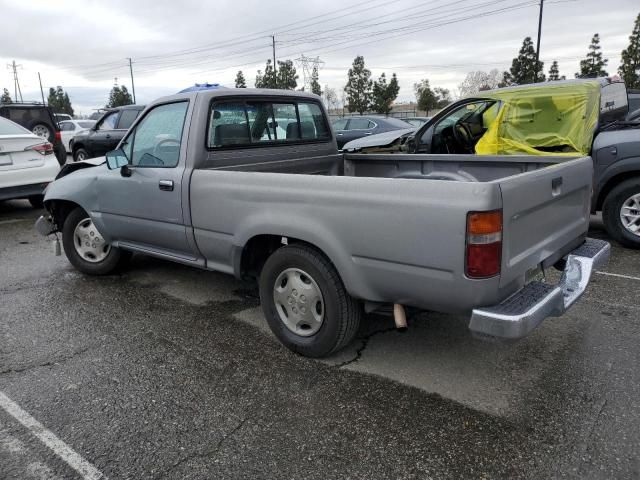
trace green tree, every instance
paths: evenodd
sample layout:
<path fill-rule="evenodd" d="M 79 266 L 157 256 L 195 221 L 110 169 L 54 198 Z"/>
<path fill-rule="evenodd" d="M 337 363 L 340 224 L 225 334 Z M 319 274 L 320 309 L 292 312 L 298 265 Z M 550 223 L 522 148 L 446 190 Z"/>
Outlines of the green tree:
<path fill-rule="evenodd" d="M 530 37 L 525 37 L 521 48 L 517 56 L 512 61 L 512 65 L 509 72 L 504 72 L 502 81 L 499 86 L 517 85 L 541 82 L 545 81 L 545 76 L 543 72 L 544 63 L 540 61 L 536 61 L 536 52 L 534 48 L 533 43 Z"/>
<path fill-rule="evenodd" d="M 560 79 L 558 62 L 554 59 L 548 73 L 548 81 L 556 81 Z"/>
<path fill-rule="evenodd" d="M 255 88 L 276 88 L 276 78 L 275 73 L 272 62 L 269 58 L 266 63 L 264 75 L 261 70 L 258 70 L 255 81 Z"/>
<path fill-rule="evenodd" d="M 242 71 L 241 70 L 237 72 L 237 73 L 235 81 L 235 88 L 246 88 L 246 82 Z"/>
<path fill-rule="evenodd" d="M 12 100 L 9 92 L 7 88 L 3 88 L 3 92 L 1 97 L 0 98 L 0 103 L 6 103 L 4 104 L 11 103 L 12 103 Z"/>
<path fill-rule="evenodd" d="M 371 108 L 378 113 L 388 115 L 392 109 L 392 105 L 398 95 L 400 89 L 395 72 L 394 74 L 393 72 L 391 80 L 387 83 L 386 74 L 382 73 L 378 80 L 374 82 L 372 92 L 372 101 Z"/>
<path fill-rule="evenodd" d="M 428 79 L 424 79 L 418 83 L 414 84 L 414 90 L 418 107 L 419 110 L 428 111 L 438 108 L 438 99 L 436 95 L 430 86 Z"/>
<path fill-rule="evenodd" d="M 277 84 L 275 88 L 289 90 L 295 90 L 297 86 L 297 80 L 299 77 L 297 74 L 295 67 L 292 61 L 288 60 L 281 61 L 277 60 L 278 68 L 276 76 L 277 78 Z"/>
<path fill-rule="evenodd" d="M 311 92 L 317 95 L 322 96 L 322 90 L 321 86 L 319 82 L 319 76 L 318 69 L 317 65 L 314 65 L 312 72 L 311 80 L 310 85 L 311 88 Z"/>
<path fill-rule="evenodd" d="M 606 76 L 609 74 L 603 69 L 607 66 L 608 60 L 602 57 L 599 34 L 595 33 L 589 46 L 586 58 L 580 61 L 580 71 L 574 75 L 577 77 L 597 77 Z"/>
<path fill-rule="evenodd" d="M 61 86 L 57 86 L 56 88 L 50 88 L 48 97 L 47 101 L 48 105 L 52 108 L 55 113 L 64 113 L 73 116 L 74 112 L 68 94 L 63 90 Z"/>
<path fill-rule="evenodd" d="M 452 102 L 451 98 L 450 91 L 447 89 L 439 87 L 434 87 L 433 92 L 436 98 L 436 107 L 440 110 Z"/>
<path fill-rule="evenodd" d="M 621 52 L 621 62 L 618 71 L 619 75 L 624 81 L 627 87 L 631 89 L 640 89 L 640 13 L 636 19 L 632 33 L 629 38 L 629 46 Z"/>
<path fill-rule="evenodd" d="M 347 96 L 348 108 L 349 112 L 357 112 L 362 115 L 369 107 L 372 94 L 372 89 L 373 83 L 371 79 L 371 72 L 365 66 L 365 62 L 363 56 L 357 56 L 354 60 L 352 66 L 348 72 L 348 80 L 344 90 Z"/>
<path fill-rule="evenodd" d="M 129 105 L 133 104 L 132 98 L 126 87 L 122 86 L 114 85 L 110 93 L 108 103 L 106 104 L 106 108 L 111 108 L 120 106 Z"/>

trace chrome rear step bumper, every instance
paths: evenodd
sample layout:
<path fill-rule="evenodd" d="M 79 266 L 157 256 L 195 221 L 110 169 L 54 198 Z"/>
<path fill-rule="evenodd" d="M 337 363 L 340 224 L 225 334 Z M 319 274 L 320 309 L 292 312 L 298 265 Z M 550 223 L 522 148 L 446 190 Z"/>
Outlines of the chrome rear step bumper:
<path fill-rule="evenodd" d="M 608 262 L 610 255 L 610 244 L 602 240 L 587 238 L 585 242 L 569 254 L 566 261 L 566 266 L 559 283 L 555 285 L 538 282 L 532 282 L 513 295 L 497 305 L 475 309 L 472 312 L 469 329 L 478 336 L 505 339 L 518 339 L 526 336 L 548 317 L 562 316 L 584 293 L 594 271 Z"/>

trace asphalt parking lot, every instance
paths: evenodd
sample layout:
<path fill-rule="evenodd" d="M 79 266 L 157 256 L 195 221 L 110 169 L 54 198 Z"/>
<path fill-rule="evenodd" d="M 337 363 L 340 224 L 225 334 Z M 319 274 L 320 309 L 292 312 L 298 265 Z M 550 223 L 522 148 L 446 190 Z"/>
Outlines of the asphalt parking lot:
<path fill-rule="evenodd" d="M 0 479 L 112 478 L 151 479 L 260 478 L 296 479 L 451 478 L 638 478 L 640 474 L 640 315 L 640 254 L 614 245 L 611 264 L 594 279 L 586 295 L 565 317 L 547 322 L 527 339 L 514 344 L 489 344 L 472 339 L 466 329 L 466 318 L 429 313 L 411 318 L 408 333 L 396 333 L 389 318 L 370 316 L 353 345 L 333 358 L 320 362 L 293 355 L 273 339 L 262 319 L 254 291 L 231 278 L 137 255 L 124 275 L 89 278 L 74 271 L 64 256 L 54 257 L 51 243 L 35 234 L 32 223 L 40 213 L 23 201 L 0 202 Z M 593 220 L 591 236 L 606 238 L 598 219 Z"/>

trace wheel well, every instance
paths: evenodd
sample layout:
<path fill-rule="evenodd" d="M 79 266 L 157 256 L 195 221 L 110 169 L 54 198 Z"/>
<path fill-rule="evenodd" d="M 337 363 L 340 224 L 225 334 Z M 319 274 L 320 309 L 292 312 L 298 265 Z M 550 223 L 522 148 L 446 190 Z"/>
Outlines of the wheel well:
<path fill-rule="evenodd" d="M 276 250 L 286 245 L 298 244 L 299 245 L 305 245 L 316 250 L 331 262 L 330 258 L 318 247 L 310 243 L 300 239 L 279 235 L 264 234 L 252 237 L 245 245 L 242 251 L 240 266 L 240 274 L 241 278 L 257 279 L 268 257 Z M 283 238 L 287 240 L 283 244 Z"/>
<path fill-rule="evenodd" d="M 84 148 L 84 145 L 81 143 L 79 143 L 73 142 L 73 152 L 74 152 L 81 148 Z"/>
<path fill-rule="evenodd" d="M 51 213 L 52 217 L 57 229 L 57 231 L 61 231 L 65 221 L 67 217 L 74 209 L 79 207 L 79 205 L 73 202 L 65 200 L 51 200 L 44 203 L 47 210 Z"/>
<path fill-rule="evenodd" d="M 608 180 L 600 192 L 596 204 L 596 210 L 598 211 L 602 210 L 603 204 L 607 196 L 611 190 L 624 181 L 631 179 L 635 177 L 640 177 L 640 171 L 629 171 L 617 175 Z"/>

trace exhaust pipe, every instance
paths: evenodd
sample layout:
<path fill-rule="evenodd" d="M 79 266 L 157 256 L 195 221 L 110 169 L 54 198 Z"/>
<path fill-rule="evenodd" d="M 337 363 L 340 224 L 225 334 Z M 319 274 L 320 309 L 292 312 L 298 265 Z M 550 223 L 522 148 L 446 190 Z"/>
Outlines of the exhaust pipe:
<path fill-rule="evenodd" d="M 404 307 L 400 304 L 394 304 L 393 312 L 394 316 L 394 319 L 396 327 L 399 331 L 407 331 L 407 324 L 406 315 Z"/>

